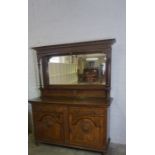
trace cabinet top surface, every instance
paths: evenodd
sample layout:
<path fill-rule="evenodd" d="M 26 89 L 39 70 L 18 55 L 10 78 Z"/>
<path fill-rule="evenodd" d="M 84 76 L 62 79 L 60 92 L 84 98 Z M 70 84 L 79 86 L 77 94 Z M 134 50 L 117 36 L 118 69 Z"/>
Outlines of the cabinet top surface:
<path fill-rule="evenodd" d="M 86 100 L 86 98 L 82 99 L 66 98 L 41 98 L 37 97 L 39 98 L 35 98 L 31 100 L 28 101 L 31 103 L 43 103 L 47 104 L 45 103 L 56 104 L 61 104 L 76 105 L 92 105 L 105 106 L 109 106 L 112 100 L 112 98 L 107 99 L 101 98 L 92 98 L 94 99 L 90 98 L 92 99 L 87 98 Z"/>

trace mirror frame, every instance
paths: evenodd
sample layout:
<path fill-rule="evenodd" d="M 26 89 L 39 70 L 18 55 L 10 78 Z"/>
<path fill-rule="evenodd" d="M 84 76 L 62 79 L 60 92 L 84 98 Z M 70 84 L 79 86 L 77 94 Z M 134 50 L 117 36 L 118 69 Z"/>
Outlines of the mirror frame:
<path fill-rule="evenodd" d="M 38 68 L 40 85 L 40 89 L 49 88 L 60 89 L 58 88 L 65 89 L 72 89 L 76 87 L 76 89 L 86 89 L 84 88 L 91 89 L 100 89 L 104 87 L 109 88 L 111 85 L 111 55 L 112 45 L 115 41 L 115 39 L 108 39 L 104 40 L 101 40 L 85 42 L 74 43 L 55 45 L 46 46 L 36 47 L 31 48 L 34 49 L 37 53 Z M 54 56 L 65 56 L 70 55 L 89 54 L 94 54 L 96 53 L 101 53 L 106 54 L 107 59 L 106 62 L 106 83 L 105 85 L 99 84 L 87 84 L 83 85 L 75 84 L 72 85 L 68 84 L 61 85 L 57 84 L 51 85 L 49 84 L 48 65 L 49 59 Z"/>

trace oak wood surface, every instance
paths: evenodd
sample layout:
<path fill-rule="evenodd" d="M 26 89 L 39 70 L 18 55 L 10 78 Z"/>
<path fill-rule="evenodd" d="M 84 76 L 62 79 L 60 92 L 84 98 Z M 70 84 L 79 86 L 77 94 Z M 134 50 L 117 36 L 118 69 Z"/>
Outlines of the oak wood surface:
<path fill-rule="evenodd" d="M 31 99 L 29 101 L 32 105 L 33 119 L 35 139 L 37 143 L 44 143 L 53 144 L 70 147 L 95 151 L 102 152 L 102 153 L 106 152 L 109 144 L 109 111 L 110 105 L 113 99 L 110 97 L 111 81 L 111 55 L 112 45 L 115 41 L 115 39 L 107 39 L 105 40 L 101 40 L 84 42 L 56 45 L 52 45 L 32 48 L 37 51 L 38 64 L 41 96 L 37 98 Z M 53 56 L 77 54 L 90 54 L 92 53 L 102 53 L 106 54 L 107 58 L 106 65 L 106 69 L 105 84 L 88 84 L 80 85 L 76 84 L 72 85 L 49 85 L 48 64 L 49 58 Z"/>
<path fill-rule="evenodd" d="M 70 104 L 70 105 L 65 104 L 65 105 L 64 105 L 40 103 L 36 104 L 32 104 L 33 112 L 33 118 L 35 126 L 35 137 L 37 142 L 42 141 L 49 142 L 50 144 L 54 143 L 68 144 L 66 145 L 79 146 L 88 148 L 99 149 L 106 149 L 108 144 L 107 137 L 107 111 L 108 107 L 100 107 L 91 105 L 87 106 L 82 105 L 82 106 Z"/>
<path fill-rule="evenodd" d="M 58 98 L 43 98 L 37 97 L 39 98 L 35 98 L 28 101 L 32 104 L 36 104 L 36 106 L 38 106 L 43 103 L 46 103 L 43 105 L 52 104 L 56 104 L 61 105 L 59 104 L 72 105 L 80 105 L 78 106 L 82 105 L 81 106 L 87 105 L 90 106 L 88 105 L 93 106 L 99 106 L 106 107 L 110 105 L 113 99 L 111 98 L 107 99 L 99 98 L 82 98 L 84 99 L 76 98 L 62 98 L 64 97 Z"/>

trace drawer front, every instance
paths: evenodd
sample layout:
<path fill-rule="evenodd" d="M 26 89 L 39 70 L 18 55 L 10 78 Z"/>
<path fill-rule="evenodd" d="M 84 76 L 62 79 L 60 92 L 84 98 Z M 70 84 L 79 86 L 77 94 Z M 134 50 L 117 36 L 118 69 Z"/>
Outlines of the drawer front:
<path fill-rule="evenodd" d="M 66 110 L 65 106 L 61 105 L 52 104 L 44 103 L 36 103 L 38 104 L 34 104 L 32 105 L 33 111 L 40 111 L 44 112 L 42 111 L 49 112 L 47 111 L 51 112 L 54 111 L 60 112 L 64 112 L 65 108 Z"/>
<path fill-rule="evenodd" d="M 90 116 L 104 116 L 106 113 L 106 109 L 105 108 L 101 108 L 89 107 L 70 107 L 69 112 L 73 115 L 80 115 L 78 116 L 83 115 L 84 115 L 87 116 L 85 115 Z"/>
<path fill-rule="evenodd" d="M 89 90 L 90 89 L 85 90 L 79 89 L 81 90 L 75 89 L 76 88 L 69 90 L 64 89 L 66 90 L 64 90 L 60 88 L 61 89 L 47 90 L 42 90 L 42 96 L 47 97 L 72 97 L 70 96 L 75 97 L 106 97 L 107 94 L 105 90 L 101 89 L 102 90 L 91 90 L 93 89 Z"/>

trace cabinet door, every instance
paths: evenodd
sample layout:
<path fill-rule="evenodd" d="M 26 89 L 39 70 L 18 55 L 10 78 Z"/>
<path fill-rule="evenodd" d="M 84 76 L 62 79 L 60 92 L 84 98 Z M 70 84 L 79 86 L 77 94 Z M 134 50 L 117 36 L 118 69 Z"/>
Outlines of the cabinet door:
<path fill-rule="evenodd" d="M 34 115 L 35 131 L 35 135 L 37 140 L 45 142 L 58 143 L 63 143 L 64 141 L 64 120 L 65 110 L 63 107 L 55 106 L 47 106 L 47 108 L 44 104 L 42 107 L 40 106 L 34 108 L 33 111 Z"/>
<path fill-rule="evenodd" d="M 83 146 L 92 148 L 101 149 L 105 146 L 106 142 L 106 124 L 105 117 L 106 111 L 103 110 L 105 109 L 93 108 L 87 108 L 71 107 L 69 111 L 69 118 L 70 136 L 70 144 L 79 146 Z"/>

